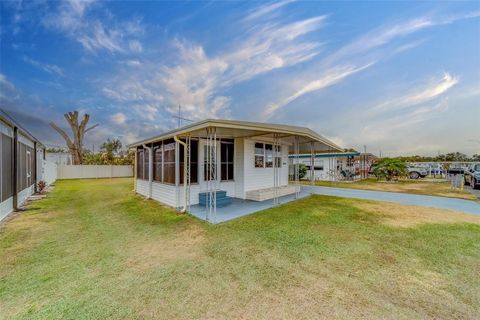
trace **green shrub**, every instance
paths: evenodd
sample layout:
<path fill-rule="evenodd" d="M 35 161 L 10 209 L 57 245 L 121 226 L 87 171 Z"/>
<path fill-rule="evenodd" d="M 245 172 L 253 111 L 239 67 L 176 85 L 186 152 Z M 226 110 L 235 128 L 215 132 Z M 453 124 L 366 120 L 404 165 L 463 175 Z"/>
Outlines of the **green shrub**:
<path fill-rule="evenodd" d="M 379 179 L 384 179 L 388 181 L 395 180 L 399 178 L 408 176 L 408 171 L 406 163 L 402 160 L 393 158 L 385 158 L 379 161 L 378 161 L 373 171 L 374 175 Z"/>

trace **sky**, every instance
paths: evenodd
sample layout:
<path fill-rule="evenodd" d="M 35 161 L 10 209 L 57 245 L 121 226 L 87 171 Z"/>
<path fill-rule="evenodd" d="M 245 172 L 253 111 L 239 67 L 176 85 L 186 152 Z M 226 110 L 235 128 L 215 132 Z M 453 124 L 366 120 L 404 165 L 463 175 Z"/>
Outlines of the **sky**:
<path fill-rule="evenodd" d="M 178 127 L 178 105 L 183 117 L 196 121 L 208 118 L 220 118 L 288 124 L 309 127 L 345 148 L 354 148 L 388 156 L 421 154 L 428 155 L 458 151 L 470 155 L 480 152 L 480 2 L 440 1 L 421 2 L 401 1 L 360 2 L 296 1 L 285 0 L 276 2 L 220 1 L 108 1 L 0 1 L 0 105 L 48 146 L 64 146 L 62 139 L 48 124 L 51 120 L 66 128 L 63 113 L 73 110 L 90 113 L 92 124 L 101 124 L 86 135 L 86 148 L 97 148 L 106 138 L 117 138 L 126 144 Z"/>

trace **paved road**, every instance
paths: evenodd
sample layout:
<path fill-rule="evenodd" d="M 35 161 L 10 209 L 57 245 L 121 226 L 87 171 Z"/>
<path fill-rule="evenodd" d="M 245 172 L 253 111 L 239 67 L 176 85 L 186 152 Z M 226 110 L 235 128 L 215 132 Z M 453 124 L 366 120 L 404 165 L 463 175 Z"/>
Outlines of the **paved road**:
<path fill-rule="evenodd" d="M 453 198 L 417 195 L 401 193 L 362 190 L 343 188 L 337 188 L 314 186 L 303 186 L 302 189 L 312 194 L 316 194 L 334 196 L 352 198 L 391 202 L 405 204 L 417 205 L 458 211 L 470 214 L 480 215 L 480 202 Z"/>

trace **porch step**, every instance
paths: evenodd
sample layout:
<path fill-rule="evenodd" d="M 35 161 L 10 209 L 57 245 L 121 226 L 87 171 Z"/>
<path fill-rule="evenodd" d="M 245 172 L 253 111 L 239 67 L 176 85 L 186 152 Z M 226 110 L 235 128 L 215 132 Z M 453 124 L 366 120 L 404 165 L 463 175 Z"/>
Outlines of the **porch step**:
<path fill-rule="evenodd" d="M 227 192 L 226 191 L 218 190 L 220 191 L 216 191 L 216 206 L 219 207 L 224 207 L 232 203 L 232 198 L 227 196 Z M 201 193 L 199 193 L 199 205 L 202 206 L 207 206 L 209 202 L 209 193 L 205 192 Z"/>

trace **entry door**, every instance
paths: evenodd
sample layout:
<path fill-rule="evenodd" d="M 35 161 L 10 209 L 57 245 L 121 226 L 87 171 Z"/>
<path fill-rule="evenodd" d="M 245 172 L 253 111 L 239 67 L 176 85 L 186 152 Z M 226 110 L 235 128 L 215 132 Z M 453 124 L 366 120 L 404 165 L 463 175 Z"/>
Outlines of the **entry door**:
<path fill-rule="evenodd" d="M 32 178 L 31 176 L 32 168 L 31 164 L 32 164 L 31 158 L 32 159 L 30 151 L 26 151 L 26 169 L 27 183 L 28 187 L 32 185 Z"/>

